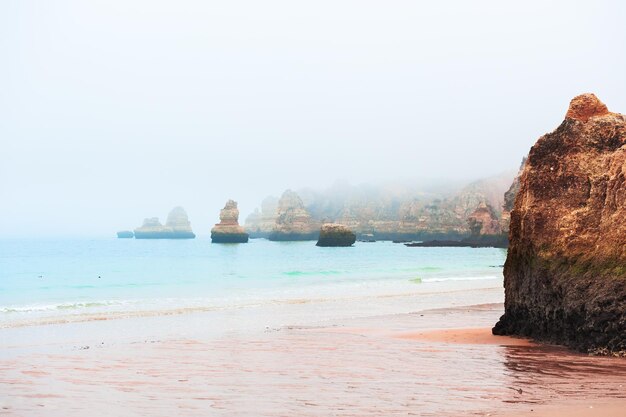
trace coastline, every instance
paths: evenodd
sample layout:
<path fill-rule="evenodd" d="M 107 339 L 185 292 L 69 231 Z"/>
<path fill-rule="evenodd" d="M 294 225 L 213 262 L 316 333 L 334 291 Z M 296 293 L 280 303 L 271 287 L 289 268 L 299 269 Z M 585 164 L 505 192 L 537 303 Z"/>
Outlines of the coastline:
<path fill-rule="evenodd" d="M 287 414 L 305 416 L 331 415 L 354 416 L 436 415 L 551 416 L 554 410 L 572 410 L 571 415 L 591 416 L 606 415 L 626 407 L 626 392 L 620 385 L 626 381 L 626 363 L 623 359 L 584 356 L 559 347 L 534 344 L 524 339 L 490 335 L 489 328 L 502 312 L 501 302 L 467 306 L 453 306 L 396 314 L 382 314 L 278 326 L 246 328 L 240 326 L 247 313 L 241 310 L 222 317 L 221 332 L 210 332 L 212 313 L 136 318 L 103 322 L 73 323 L 0 330 L 4 336 L 26 332 L 38 332 L 38 346 L 13 346 L 13 353 L 0 357 L 0 400 L 3 415 L 81 416 L 88 412 L 97 415 L 216 415 L 223 416 L 246 415 L 271 416 Z M 151 337 L 137 330 L 143 328 L 156 330 Z M 55 333 L 57 339 L 46 339 L 45 335 Z M 82 331 L 91 327 L 96 332 Z"/>

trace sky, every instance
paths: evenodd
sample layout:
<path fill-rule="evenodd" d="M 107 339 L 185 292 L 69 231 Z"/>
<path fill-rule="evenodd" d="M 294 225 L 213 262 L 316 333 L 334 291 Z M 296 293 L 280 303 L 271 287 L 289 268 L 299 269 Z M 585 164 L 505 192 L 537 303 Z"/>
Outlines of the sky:
<path fill-rule="evenodd" d="M 613 111 L 626 113 L 626 3 L 618 1 L 434 1 L 257 1 L 59 0 L 53 1 L 3 0 L 0 4 L 0 237 L 111 236 L 118 230 L 137 228 L 145 217 L 165 218 L 172 206 L 185 206 L 196 234 L 208 234 L 227 198 L 239 201 L 242 221 L 267 194 L 279 195 L 285 188 L 328 187 L 338 180 L 355 184 L 417 179 L 470 180 L 515 169 L 538 137 L 560 125 L 572 97 L 583 92 L 594 92 Z"/>

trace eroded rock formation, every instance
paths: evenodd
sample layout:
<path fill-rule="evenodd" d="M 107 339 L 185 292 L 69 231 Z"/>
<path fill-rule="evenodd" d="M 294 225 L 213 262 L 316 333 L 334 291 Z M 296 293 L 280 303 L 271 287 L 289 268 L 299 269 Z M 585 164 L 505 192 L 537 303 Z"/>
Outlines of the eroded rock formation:
<path fill-rule="evenodd" d="M 322 225 L 320 232 L 318 241 L 316 245 L 323 247 L 339 247 L 352 246 L 356 240 L 356 234 L 347 227 L 347 226 L 340 224 L 327 223 Z"/>
<path fill-rule="evenodd" d="M 228 200 L 223 208 L 220 212 L 220 223 L 216 224 L 211 230 L 211 238 L 213 243 L 246 243 L 248 240 L 248 233 L 245 232 L 244 228 L 238 224 L 239 212 L 236 201 Z"/>
<path fill-rule="evenodd" d="M 262 201 L 261 206 L 261 210 L 257 209 L 246 218 L 245 225 L 245 231 L 249 234 L 250 238 L 267 238 L 273 229 L 277 216 L 278 198 L 271 196 L 269 196 Z"/>
<path fill-rule="evenodd" d="M 476 237 L 488 235 L 500 235 L 502 231 L 499 217 L 492 206 L 483 202 L 468 216 L 468 224 L 470 231 L 471 237 Z"/>
<path fill-rule="evenodd" d="M 196 238 L 192 230 L 186 211 L 181 207 L 176 207 L 170 211 L 165 225 L 162 225 L 157 217 L 149 218 L 145 219 L 142 226 L 134 230 L 135 239 L 181 239 Z"/>
<path fill-rule="evenodd" d="M 278 202 L 277 215 L 272 231 L 269 236 L 269 240 L 280 241 L 313 240 L 317 239 L 319 234 L 315 222 L 313 222 L 302 201 L 298 194 L 290 190 L 286 190 L 283 194 Z"/>
<path fill-rule="evenodd" d="M 345 183 L 339 183 L 324 191 L 302 190 L 298 193 L 302 198 L 304 207 L 314 222 L 319 224 L 332 222 L 346 225 L 359 236 L 369 236 L 368 239 L 393 240 L 462 239 L 469 236 L 468 217 L 482 203 L 488 204 L 494 208 L 498 217 L 503 203 L 503 195 L 510 186 L 515 174 L 511 172 L 473 182 L 461 187 L 457 184 L 418 184 L 392 183 L 374 186 L 351 186 Z M 257 210 L 246 219 L 246 231 L 253 237 L 268 237 L 274 228 L 277 215 L 276 199 L 270 200 L 265 199 L 261 210 Z"/>
<path fill-rule="evenodd" d="M 592 94 L 584 94 L 573 99 L 563 122 L 556 130 L 541 137 L 531 149 L 520 179 L 520 188 L 511 214 L 509 251 L 504 269 L 505 313 L 493 329 L 494 334 L 510 334 L 528 336 L 545 341 L 560 343 L 582 351 L 625 353 L 626 349 L 626 117 L 612 112 Z"/>

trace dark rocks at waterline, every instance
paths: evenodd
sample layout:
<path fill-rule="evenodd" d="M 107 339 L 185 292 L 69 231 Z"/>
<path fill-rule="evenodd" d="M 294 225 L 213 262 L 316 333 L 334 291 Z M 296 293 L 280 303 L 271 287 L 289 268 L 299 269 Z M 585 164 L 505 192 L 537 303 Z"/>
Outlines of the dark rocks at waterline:
<path fill-rule="evenodd" d="M 420 242 L 405 243 L 405 246 L 410 247 L 460 247 L 483 248 L 507 248 L 508 244 L 508 240 L 506 236 L 502 235 L 484 235 L 474 238 L 468 238 L 461 240 L 432 240 Z"/>
<path fill-rule="evenodd" d="M 382 241 L 413 242 L 417 241 L 438 240 L 461 240 L 468 237 L 468 233 L 444 232 L 439 233 L 437 232 L 416 232 L 412 233 L 404 232 L 374 232 L 368 235 L 371 236 L 371 240 Z M 365 235 L 359 235 L 359 239 Z"/>
<path fill-rule="evenodd" d="M 248 233 L 230 233 L 212 232 L 211 237 L 212 243 L 247 243 L 249 238 Z"/>
<path fill-rule="evenodd" d="M 117 232 L 117 238 L 132 238 L 134 237 L 134 233 L 131 231 L 124 230 L 126 231 L 121 231 Z"/>
<path fill-rule="evenodd" d="M 356 240 L 356 234 L 347 227 L 340 224 L 325 224 L 321 227 L 318 241 L 316 246 L 325 247 L 343 247 L 352 246 Z"/>

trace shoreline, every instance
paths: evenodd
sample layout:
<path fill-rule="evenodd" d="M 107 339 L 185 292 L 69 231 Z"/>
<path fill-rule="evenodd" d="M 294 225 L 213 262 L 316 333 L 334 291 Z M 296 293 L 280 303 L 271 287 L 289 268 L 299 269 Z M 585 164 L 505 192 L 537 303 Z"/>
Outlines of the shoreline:
<path fill-rule="evenodd" d="M 248 317 L 242 310 L 222 317 L 222 332 L 209 332 L 211 314 L 171 316 L 33 327 L 16 331 L 38 331 L 37 347 L 13 346 L 13 354 L 0 358 L 0 401 L 5 415 L 54 416 L 83 416 L 86 412 L 116 416 L 141 415 L 229 416 L 238 415 L 273 416 L 287 414 L 303 416 L 335 415 L 354 416 L 439 415 L 554 416 L 554 410 L 571 410 L 571 416 L 614 416 L 613 411 L 626 408 L 626 391 L 622 386 L 626 380 L 626 361 L 621 358 L 590 357 L 555 346 L 536 344 L 524 339 L 490 335 L 490 327 L 503 310 L 501 302 L 466 306 L 451 306 L 397 314 L 384 314 L 264 327 L 257 321 L 254 328 L 240 327 Z M 46 339 L 46 335 L 58 334 L 62 328 L 63 337 Z M 141 333 L 144 328 L 152 328 L 154 333 Z M 89 328 L 96 330 L 96 334 L 82 331 Z"/>

